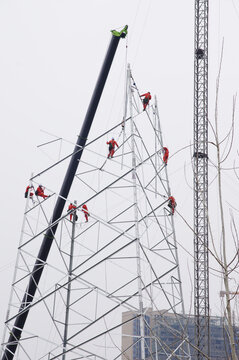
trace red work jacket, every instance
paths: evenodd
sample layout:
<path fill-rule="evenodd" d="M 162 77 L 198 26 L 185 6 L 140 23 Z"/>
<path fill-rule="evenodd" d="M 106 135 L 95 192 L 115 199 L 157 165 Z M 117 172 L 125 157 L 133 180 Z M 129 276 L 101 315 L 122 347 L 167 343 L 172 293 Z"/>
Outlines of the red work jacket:
<path fill-rule="evenodd" d="M 108 145 L 111 144 L 113 149 L 115 148 L 115 144 L 118 148 L 118 145 L 116 141 L 114 140 L 109 140 L 111 141 L 107 142 Z"/>
<path fill-rule="evenodd" d="M 151 100 L 151 94 L 149 92 L 141 95 L 140 94 L 141 98 L 143 96 L 145 96 L 146 99 Z"/>

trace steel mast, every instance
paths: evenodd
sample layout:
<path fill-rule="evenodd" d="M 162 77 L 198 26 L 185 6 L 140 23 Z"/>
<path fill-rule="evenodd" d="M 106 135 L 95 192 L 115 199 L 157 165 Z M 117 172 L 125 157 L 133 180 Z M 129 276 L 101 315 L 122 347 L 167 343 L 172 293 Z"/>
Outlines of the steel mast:
<path fill-rule="evenodd" d="M 195 42 L 194 65 L 194 272 L 195 276 L 194 295 L 195 329 L 195 345 L 197 346 L 196 359 L 204 359 L 206 354 L 209 358 L 210 353 L 209 310 L 209 282 L 208 259 L 208 0 L 195 0 Z"/>

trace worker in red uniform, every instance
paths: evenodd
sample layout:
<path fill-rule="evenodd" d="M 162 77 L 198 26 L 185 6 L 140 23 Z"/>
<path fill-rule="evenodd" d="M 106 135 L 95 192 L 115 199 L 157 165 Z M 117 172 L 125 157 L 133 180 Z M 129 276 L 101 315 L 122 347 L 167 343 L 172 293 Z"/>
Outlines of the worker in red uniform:
<path fill-rule="evenodd" d="M 109 151 L 108 158 L 110 158 L 111 157 L 112 159 L 115 151 L 115 146 L 119 147 L 117 143 L 114 139 L 113 137 L 112 139 L 105 144 L 109 145 Z"/>
<path fill-rule="evenodd" d="M 151 100 L 151 95 L 149 91 L 148 93 L 147 93 L 140 95 L 140 97 L 145 96 L 143 100 L 143 111 L 145 111 L 147 106 L 148 105 L 150 100 Z"/>
<path fill-rule="evenodd" d="M 168 205 L 169 208 L 171 208 L 172 212 L 171 214 L 174 215 L 174 212 L 177 205 L 174 197 L 172 196 L 170 196 L 168 200 L 169 200 Z"/>
<path fill-rule="evenodd" d="M 167 163 L 169 155 L 169 151 L 167 147 L 163 147 L 164 152 L 163 161 L 165 164 L 166 166 L 167 164 Z"/>
<path fill-rule="evenodd" d="M 36 196 L 39 196 L 44 198 L 44 199 L 48 197 L 49 196 L 44 194 L 44 189 L 42 185 L 39 185 L 35 193 Z"/>
<path fill-rule="evenodd" d="M 88 216 L 90 216 L 89 212 L 88 211 L 87 205 L 85 204 L 83 204 L 82 208 L 82 212 L 83 210 L 85 217 L 87 223 L 88 221 Z"/>
<path fill-rule="evenodd" d="M 67 211 L 69 212 L 74 209 L 76 209 L 76 206 L 74 204 L 70 203 L 70 204 Z M 72 211 L 70 214 L 70 221 L 72 221 L 72 218 L 74 213 Z M 75 218 L 76 222 L 78 218 L 76 215 Z"/>
<path fill-rule="evenodd" d="M 32 198 L 34 194 L 35 193 L 31 192 L 29 193 L 29 190 L 34 188 L 32 187 L 34 186 L 27 186 L 25 193 L 25 198 L 27 198 L 29 194 L 29 199 L 30 197 L 32 200 Z"/>

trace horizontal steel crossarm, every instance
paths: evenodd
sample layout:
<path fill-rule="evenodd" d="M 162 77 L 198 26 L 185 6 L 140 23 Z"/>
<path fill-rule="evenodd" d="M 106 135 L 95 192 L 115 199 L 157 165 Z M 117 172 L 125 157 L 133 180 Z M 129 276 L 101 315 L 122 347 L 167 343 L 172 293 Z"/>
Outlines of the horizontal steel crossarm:
<path fill-rule="evenodd" d="M 55 221 L 36 235 L 31 238 L 31 239 L 27 241 L 18 248 L 18 249 L 22 249 L 21 248 L 29 243 L 39 236 L 43 234 L 50 229 L 55 226 L 69 215 L 67 212 L 66 214 L 60 217 Z M 134 170 L 132 169 L 130 169 L 121 176 L 119 177 L 117 177 L 117 179 L 113 181 L 108 185 L 102 189 L 96 194 L 87 199 L 87 203 L 88 202 L 92 200 L 101 193 L 105 191 L 105 190 L 109 188 L 116 183 L 121 179 L 125 178 L 128 175 Z M 155 153 L 154 153 L 150 155 L 140 163 L 135 166 L 138 167 L 139 167 L 146 162 L 155 156 Z M 79 210 L 86 201 L 82 202 L 84 203 L 79 204 L 76 208 L 76 210 Z"/>
<path fill-rule="evenodd" d="M 112 241 L 114 241 L 119 237 L 124 235 L 129 238 L 130 242 L 120 248 L 102 260 L 98 263 L 95 264 L 94 267 L 98 265 L 100 262 L 105 261 L 108 257 L 108 259 L 115 255 L 117 253 L 125 248 L 134 242 L 135 242 L 135 238 L 134 238 L 130 235 L 125 233 L 134 227 L 134 225 L 133 225 L 123 231 L 125 232 L 120 234 Z M 22 310 L 17 314 L 8 319 L 7 323 L 11 321 L 15 318 L 20 314 L 23 313 L 29 309 L 29 307 L 30 307 L 34 306 L 42 301 L 46 298 L 56 292 L 56 290 L 54 290 L 44 296 L 40 299 L 34 302 L 29 306 L 26 308 Z M 88 268 L 82 273 L 74 276 L 71 280 L 66 282 L 62 285 L 59 286 L 58 289 L 63 288 L 68 285 L 68 283 L 73 281 L 81 276 L 86 272 L 90 270 L 90 268 Z M 139 222 L 143 221 L 147 216 L 155 211 L 160 207 L 163 205 L 161 204 L 156 207 L 156 208 L 152 209 L 149 213 L 144 216 L 143 218 L 139 219 Z M 83 265 L 89 260 L 96 255 L 92 254 L 89 258 L 73 269 L 74 272 Z M 109 226 L 115 230 L 115 227 L 110 224 L 106 222 L 103 223 L 107 226 Z M 98 254 L 100 253 L 99 252 L 104 250 L 107 245 L 98 250 Z M 33 274 L 28 274 L 31 275 Z"/>

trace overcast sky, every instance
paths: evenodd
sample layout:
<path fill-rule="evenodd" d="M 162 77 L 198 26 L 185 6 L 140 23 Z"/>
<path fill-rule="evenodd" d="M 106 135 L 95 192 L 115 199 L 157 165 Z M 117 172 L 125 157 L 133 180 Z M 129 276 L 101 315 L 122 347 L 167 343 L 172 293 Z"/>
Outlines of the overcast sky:
<path fill-rule="evenodd" d="M 119 2 L 107 0 L 62 0 L 22 1 L 0 0 L 0 113 L 1 139 L 0 143 L 1 165 L 1 229 L 0 274 L 1 285 L 0 298 L 0 321 L 2 325 L 5 316 L 25 205 L 24 192 L 31 173 L 38 173 L 52 162 L 43 151 L 37 150 L 37 145 L 52 139 L 47 132 L 74 142 L 80 129 L 111 36 L 110 29 L 121 29 L 128 23 L 129 30 L 128 39 L 121 42 L 114 61 L 109 79 L 111 85 L 105 89 L 90 137 L 96 136 L 102 130 L 115 124 L 123 115 L 123 84 L 125 66 L 128 61 L 141 92 L 149 91 L 158 98 L 163 135 L 171 154 L 193 143 L 193 67 L 194 45 L 194 2 L 190 0 L 143 0 L 123 0 Z M 230 126 L 233 95 L 238 92 L 239 84 L 239 0 L 210 0 L 209 42 L 209 117 L 213 122 L 215 95 L 215 86 L 223 38 L 224 49 L 219 107 L 220 135 L 225 135 Z M 187 183 L 192 184 L 191 160 L 190 147 L 173 157 L 168 167 L 170 184 L 178 204 L 178 210 L 192 225 L 193 195 Z M 239 196 L 238 181 L 232 171 L 224 171 L 223 180 L 226 199 L 237 209 Z M 193 260 L 185 251 L 180 251 L 180 258 L 183 262 L 182 271 L 187 310 L 190 306 L 190 289 L 187 265 L 193 278 Z M 192 254 L 194 238 L 179 216 L 175 215 L 177 238 Z M 213 270 L 210 281 L 212 285 L 211 298 L 211 309 L 213 314 L 219 315 L 221 311 L 219 298 L 220 282 Z M 231 168 L 235 159 L 238 166 L 238 106 L 236 106 L 236 120 L 233 152 L 227 160 L 226 167 Z M 218 204 L 216 190 L 212 184 L 210 195 L 210 212 L 214 214 Z M 213 216 L 213 227 L 218 227 L 218 216 Z M 215 150 L 209 146 L 210 156 L 215 158 Z M 210 166 L 211 179 L 216 171 Z M 235 209 L 235 215 L 238 221 L 238 213 Z"/>

